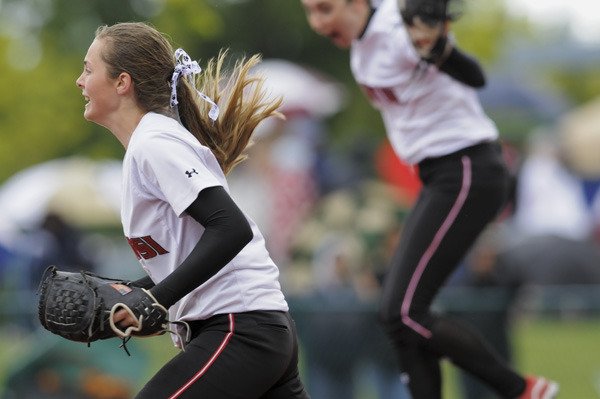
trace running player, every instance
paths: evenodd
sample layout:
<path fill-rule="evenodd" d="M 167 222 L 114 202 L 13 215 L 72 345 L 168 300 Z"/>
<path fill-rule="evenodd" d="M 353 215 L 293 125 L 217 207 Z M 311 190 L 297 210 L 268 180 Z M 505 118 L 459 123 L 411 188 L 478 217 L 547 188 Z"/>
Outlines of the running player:
<path fill-rule="evenodd" d="M 355 79 L 382 115 L 388 136 L 398 156 L 406 162 L 417 166 L 423 188 L 406 222 L 384 286 L 380 313 L 386 330 L 394 345 L 401 372 L 405 376 L 414 399 L 435 399 L 441 397 L 440 359 L 444 357 L 481 379 L 506 398 L 552 398 L 557 390 L 557 384 L 538 377 L 525 378 L 509 368 L 471 328 L 431 311 L 430 306 L 441 287 L 486 225 L 495 218 L 507 198 L 509 177 L 501 155 L 496 127 L 483 111 L 474 88 L 484 85 L 484 76 L 477 61 L 457 49 L 448 36 L 449 22 L 432 23 L 418 18 L 402 18 L 397 0 L 381 0 L 376 8 L 366 0 L 301 0 L 310 26 L 318 34 L 328 37 L 337 47 L 350 48 L 350 65 Z"/>
<path fill-rule="evenodd" d="M 221 69 L 225 54 L 210 62 L 202 77 L 202 88 L 196 91 L 194 75 L 200 72 L 200 66 L 179 48 L 174 54 L 169 41 L 154 28 L 144 23 L 123 23 L 99 27 L 85 57 L 83 71 L 76 83 L 86 100 L 84 118 L 108 129 L 124 145 L 122 219 L 125 236 L 148 276 L 135 283 L 149 290 L 163 306 L 169 308 L 171 321 L 186 322 L 189 326 L 190 339 L 185 338 L 185 329 L 173 340 L 183 350 L 171 360 L 144 386 L 136 398 L 270 398 L 309 398 L 299 377 L 296 330 L 278 280 L 279 272 L 266 250 L 263 237 L 255 224 L 238 208 L 229 195 L 225 174 L 243 159 L 243 152 L 256 125 L 266 117 L 276 114 L 280 101 L 264 97 L 260 80 L 248 76 L 249 69 L 260 61 L 258 56 L 238 61 L 222 92 Z M 134 325 L 136 320 L 119 311 L 114 320 L 123 328 Z M 245 90 L 249 85 L 256 89 L 250 95 Z"/>

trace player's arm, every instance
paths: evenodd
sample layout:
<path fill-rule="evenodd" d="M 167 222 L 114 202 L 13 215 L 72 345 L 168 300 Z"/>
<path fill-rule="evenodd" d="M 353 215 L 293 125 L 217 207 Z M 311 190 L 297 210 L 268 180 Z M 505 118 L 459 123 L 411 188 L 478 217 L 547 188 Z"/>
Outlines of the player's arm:
<path fill-rule="evenodd" d="M 136 287 L 147 289 L 151 289 L 155 285 L 153 281 L 148 275 L 137 280 L 135 280 L 129 283 L 129 285 Z"/>
<path fill-rule="evenodd" d="M 485 77 L 482 69 L 477 60 L 457 48 L 449 36 L 450 25 L 449 21 L 439 21 L 427 23 L 422 20 L 419 16 L 414 16 L 410 22 L 405 22 L 408 33 L 412 43 L 416 51 L 422 60 L 430 64 L 436 65 L 439 69 L 453 78 L 465 84 L 476 88 L 481 87 L 485 84 Z"/>
<path fill-rule="evenodd" d="M 453 45 L 447 56 L 438 66 L 439 70 L 444 72 L 453 78 L 463 83 L 472 87 L 479 88 L 485 86 L 485 76 L 483 70 L 477 60 L 460 50 Z"/>
<path fill-rule="evenodd" d="M 204 233 L 190 254 L 178 268 L 158 284 L 151 288 L 150 292 L 155 296 L 159 303 L 168 308 L 184 296 L 213 276 L 235 257 L 252 239 L 253 233 L 246 217 L 222 186 L 216 186 L 202 190 L 194 202 L 185 211 L 205 228 Z"/>
<path fill-rule="evenodd" d="M 449 12 L 448 8 L 450 0 L 398 0 L 400 15 L 413 47 L 423 61 L 435 65 L 442 71 L 458 81 L 473 87 L 482 87 L 485 83 L 485 77 L 482 69 L 477 61 L 457 48 L 450 35 L 450 26 L 452 21 L 456 20 L 459 14 Z"/>

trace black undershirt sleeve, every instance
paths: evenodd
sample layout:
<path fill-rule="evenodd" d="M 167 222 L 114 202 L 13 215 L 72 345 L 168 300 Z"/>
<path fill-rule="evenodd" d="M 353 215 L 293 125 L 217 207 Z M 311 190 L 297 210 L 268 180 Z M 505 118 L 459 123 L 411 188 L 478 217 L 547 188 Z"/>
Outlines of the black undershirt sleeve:
<path fill-rule="evenodd" d="M 148 289 L 152 288 L 155 284 L 149 276 L 146 276 L 131 282 L 130 285 L 136 287 Z"/>
<path fill-rule="evenodd" d="M 252 239 L 253 233 L 248 221 L 243 213 L 222 186 L 217 186 L 203 189 L 195 200 L 185 211 L 202 225 L 205 230 L 192 252 L 179 267 L 158 284 L 149 290 L 155 297 L 159 303 L 168 308 L 184 296 L 211 278 L 237 255 Z"/>
<path fill-rule="evenodd" d="M 485 84 L 485 77 L 482 68 L 476 59 L 459 50 L 455 47 L 453 47 L 445 61 L 438 68 L 453 78 L 465 84 L 475 88 L 482 88 Z"/>

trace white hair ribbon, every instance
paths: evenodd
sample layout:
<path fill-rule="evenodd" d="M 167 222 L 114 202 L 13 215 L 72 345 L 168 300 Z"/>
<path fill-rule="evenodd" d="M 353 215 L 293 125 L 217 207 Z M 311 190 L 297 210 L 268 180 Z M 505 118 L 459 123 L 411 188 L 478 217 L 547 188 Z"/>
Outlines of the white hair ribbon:
<path fill-rule="evenodd" d="M 211 104 L 211 108 L 208 115 L 211 120 L 216 121 L 219 114 L 219 107 L 211 98 L 196 89 L 194 76 L 202 71 L 202 70 L 197 61 L 193 61 L 187 53 L 179 47 L 175 52 L 176 63 L 171 80 L 171 90 L 172 88 L 170 103 L 170 107 L 177 107 L 178 102 L 177 99 L 177 85 L 178 79 L 182 76 L 187 79 L 199 96 L 205 101 Z"/>

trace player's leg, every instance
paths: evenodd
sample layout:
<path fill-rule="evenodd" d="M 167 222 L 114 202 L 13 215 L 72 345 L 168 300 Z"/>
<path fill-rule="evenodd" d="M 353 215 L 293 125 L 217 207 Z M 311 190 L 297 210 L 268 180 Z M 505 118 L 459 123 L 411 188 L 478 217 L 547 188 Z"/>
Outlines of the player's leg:
<path fill-rule="evenodd" d="M 499 148 L 489 146 L 461 157 L 461 162 L 468 158 L 471 168 L 463 167 L 463 176 L 470 171 L 471 177 L 471 188 L 461 210 L 442 241 L 431 261 L 432 271 L 445 268 L 447 264 L 457 265 L 486 226 L 497 215 L 504 203 L 504 199 L 508 189 L 508 174 L 503 165 Z M 426 343 L 426 349 L 439 356 L 444 356 L 460 367 L 488 384 L 505 397 L 515 397 L 523 389 L 525 381 L 522 377 L 509 368 L 506 362 L 487 342 L 479 333 L 465 323 L 445 317 L 430 315 L 431 336 Z M 442 281 L 432 279 L 434 285 L 443 284 L 453 267 Z"/>
<path fill-rule="evenodd" d="M 467 328 L 446 320 L 430 313 L 429 308 L 436 294 L 484 227 L 496 214 L 503 202 L 506 185 L 506 173 L 499 158 L 490 147 L 438 160 L 420 169 L 424 183 L 422 194 L 405 226 L 402 242 L 392 263 L 392 267 L 386 281 L 382 304 L 382 317 L 397 349 L 401 367 L 409 376 L 409 386 L 415 398 L 440 398 L 441 391 L 436 359 L 442 356 L 451 356 L 452 360 L 483 378 L 497 389 L 512 394 L 522 389 L 523 379 L 502 364 L 499 359 L 487 345 Z"/>
<path fill-rule="evenodd" d="M 185 349 L 165 365 L 146 385 L 138 395 L 137 399 L 164 398 L 237 398 L 244 399 L 259 398 L 278 381 L 287 370 L 294 355 L 294 339 L 286 313 L 280 312 L 249 312 L 247 313 L 216 316 L 201 324 L 200 329 Z"/>
<path fill-rule="evenodd" d="M 441 262 L 438 266 L 439 244 L 432 253 L 431 244 L 436 242 L 436 233 L 439 241 L 439 232 L 456 202 L 457 192 L 447 192 L 425 184 L 418 201 L 407 219 L 403 229 L 400 244 L 392 260 L 390 269 L 386 277 L 381 306 L 381 312 L 385 327 L 395 347 L 401 372 L 408 378 L 408 385 L 413 398 L 441 398 L 441 377 L 438 354 L 431 351 L 426 347 L 431 334 L 431 326 L 435 316 L 430 313 L 430 304 L 448 276 L 455 268 L 453 262 Z"/>
<path fill-rule="evenodd" d="M 401 373 L 406 380 L 412 395 L 417 398 L 434 398 L 439 397 L 441 390 L 440 372 L 438 358 L 421 347 L 418 337 L 406 340 L 407 329 L 401 315 L 402 301 L 408 290 L 408 286 L 412 276 L 415 275 L 418 260 L 426 250 L 426 244 L 435 233 L 424 231 L 426 227 L 433 227 L 429 221 L 432 216 L 428 213 L 431 193 L 429 188 L 425 184 L 414 207 L 405 220 L 399 245 L 391 261 L 390 267 L 385 279 L 380 312 L 384 326 L 396 350 L 396 355 Z M 422 306 L 427 309 L 427 305 Z"/>
<path fill-rule="evenodd" d="M 292 332 L 293 342 L 293 353 L 287 368 L 281 377 L 260 399 L 309 399 L 309 397 L 300 378 L 298 367 L 298 349 L 297 336 L 295 323 L 287 313 L 287 317 L 289 321 L 288 325 Z"/>

